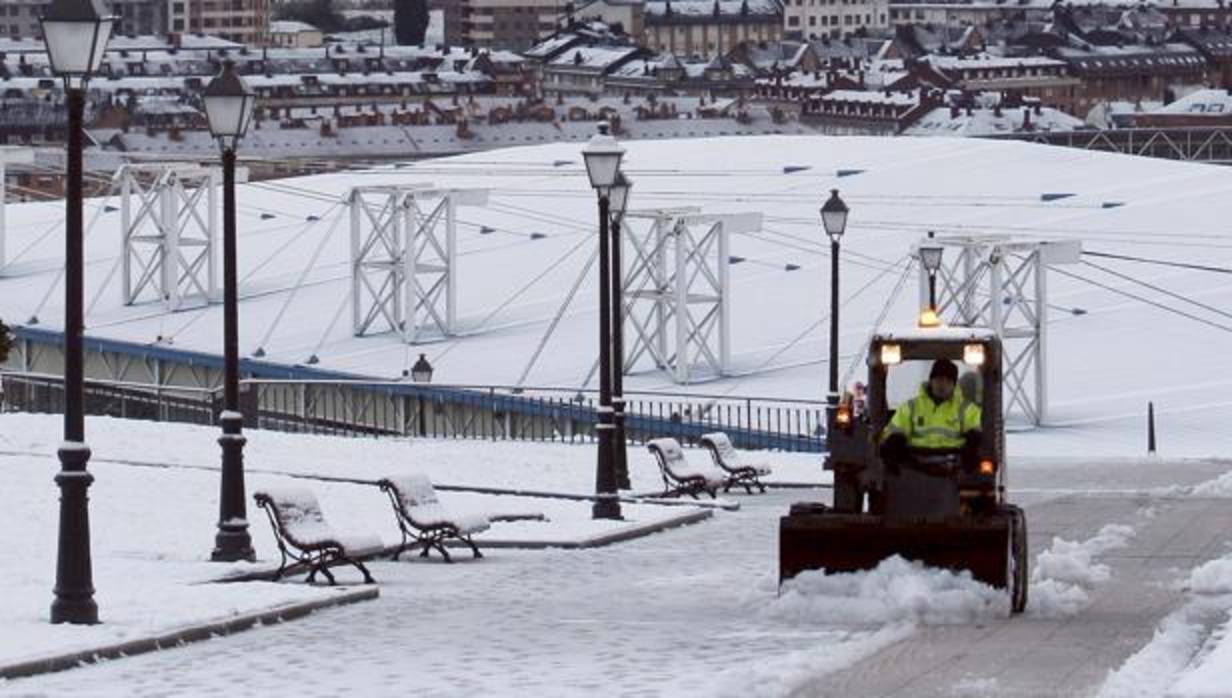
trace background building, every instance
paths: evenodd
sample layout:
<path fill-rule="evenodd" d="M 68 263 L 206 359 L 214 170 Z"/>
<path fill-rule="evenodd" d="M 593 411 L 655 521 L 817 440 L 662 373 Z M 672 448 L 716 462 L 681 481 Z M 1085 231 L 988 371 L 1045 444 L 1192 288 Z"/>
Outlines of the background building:
<path fill-rule="evenodd" d="M 167 0 L 106 0 L 105 4 L 120 18 L 113 32 L 117 35 L 145 35 L 167 33 L 167 12 L 169 4 Z M 0 4 L 0 35 L 12 37 L 41 38 L 39 19 L 52 0 L 3 0 Z"/>
<path fill-rule="evenodd" d="M 726 55 L 742 42 L 767 42 L 780 40 L 783 34 L 783 3 L 779 0 L 648 0 L 645 4 L 643 45 L 656 52 L 668 52 L 683 56 L 714 57 Z"/>
<path fill-rule="evenodd" d="M 842 37 L 859 31 L 887 28 L 890 22 L 889 0 L 787 0 L 784 9 L 784 24 L 786 35 L 798 38 Z"/>
<path fill-rule="evenodd" d="M 187 33 L 203 33 L 250 45 L 264 45 L 268 42 L 271 5 L 270 0 L 170 0 L 167 31 L 174 34 Z"/>
<path fill-rule="evenodd" d="M 323 46 L 325 36 L 321 30 L 306 22 L 282 20 L 283 21 L 272 21 L 270 25 L 269 44 L 272 46 L 294 48 L 311 48 Z"/>
<path fill-rule="evenodd" d="M 456 5 L 456 14 L 452 15 L 446 7 L 446 39 L 453 35 L 461 44 L 516 50 L 521 50 L 531 47 L 541 39 L 552 34 L 567 22 L 567 18 L 575 3 L 569 0 L 454 0 L 445 5 Z M 450 21 L 456 18 L 458 29 L 455 33 L 451 31 Z"/>

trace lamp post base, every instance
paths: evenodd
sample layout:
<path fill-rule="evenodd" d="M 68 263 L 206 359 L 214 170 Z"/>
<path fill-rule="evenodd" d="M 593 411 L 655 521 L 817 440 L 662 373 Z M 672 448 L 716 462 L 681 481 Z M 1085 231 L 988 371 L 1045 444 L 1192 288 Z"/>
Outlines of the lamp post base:
<path fill-rule="evenodd" d="M 61 491 L 56 585 L 54 589 L 55 598 L 51 606 L 50 619 L 52 623 L 99 624 L 97 605 L 93 598 L 92 570 L 89 531 L 88 504 L 88 489 L 94 478 L 85 468 L 92 452 L 82 443 L 66 443 L 57 450 L 62 469 L 54 478 Z"/>
<path fill-rule="evenodd" d="M 613 426 L 610 422 L 611 411 L 604 413 L 601 406 L 600 422 L 597 426 L 598 434 L 598 450 L 596 500 L 592 508 L 592 519 L 605 519 L 622 520 L 623 518 L 616 489 L 616 478 L 613 448 Z"/>
<path fill-rule="evenodd" d="M 245 513 L 245 492 L 243 476 L 243 448 L 247 440 L 242 434 L 243 417 L 239 412 L 225 412 L 220 420 L 223 430 L 218 442 L 222 450 L 222 465 L 220 518 L 211 560 L 221 562 L 254 561 L 255 557 Z"/>
<path fill-rule="evenodd" d="M 627 446 L 625 428 L 625 415 L 624 411 L 625 405 L 624 400 L 616 397 L 613 401 L 614 414 L 613 455 L 616 474 L 616 485 L 619 490 L 632 490 L 627 461 Z"/>
<path fill-rule="evenodd" d="M 616 494 L 599 494 L 592 508 L 592 519 L 624 520 L 621 510 L 619 500 Z"/>

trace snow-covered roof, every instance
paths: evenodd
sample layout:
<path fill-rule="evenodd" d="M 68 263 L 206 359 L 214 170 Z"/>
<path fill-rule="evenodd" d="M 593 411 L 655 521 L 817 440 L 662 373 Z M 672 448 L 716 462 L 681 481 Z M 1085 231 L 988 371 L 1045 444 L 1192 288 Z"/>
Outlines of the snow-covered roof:
<path fill-rule="evenodd" d="M 1032 56 L 1012 57 L 996 56 L 989 54 L 980 54 L 968 56 L 960 56 L 932 54 L 919 58 L 920 62 L 925 62 L 940 70 L 1001 69 L 1036 68 L 1064 68 L 1066 64 L 1062 61 L 1044 56 Z"/>
<path fill-rule="evenodd" d="M 627 391 L 654 389 L 809 398 L 825 395 L 829 245 L 819 230 L 817 209 L 830 188 L 838 188 L 851 210 L 842 256 L 841 369 L 861 374 L 860 353 L 882 308 L 889 307 L 885 328 L 912 324 L 919 308 L 914 272 L 895 296 L 907 256 L 926 232 L 1080 239 L 1088 251 L 1212 267 L 1232 267 L 1225 226 L 1232 213 L 1232 183 L 1225 169 L 1198 164 L 993 140 L 802 136 L 738 137 L 624 142 L 626 169 L 637 184 L 629 207 L 636 210 L 698 205 L 707 213 L 763 212 L 763 230 L 731 236 L 729 254 L 746 260 L 730 268 L 731 375 L 712 382 L 677 387 L 643 356 L 625 382 Z M 595 200 L 581 162 L 583 139 L 308 177 L 244 184 L 238 190 L 241 299 L 240 348 L 245 356 L 262 346 L 266 360 L 293 366 L 317 354 L 320 368 L 394 378 L 420 351 L 428 355 L 439 383 L 513 384 L 529 365 L 528 385 L 581 386 L 594 363 L 597 292 L 593 267 L 572 302 L 565 303 L 595 248 Z M 1049 349 L 1051 417 L 1055 424 L 1141 416 L 1148 398 L 1165 405 L 1205 405 L 1211 401 L 1211 377 L 1226 374 L 1227 321 L 1198 307 L 1183 307 L 1209 324 L 1116 293 L 1121 290 L 1169 305 L 1180 302 L 1135 284 L 1139 279 L 1215 308 L 1232 307 L 1232 289 L 1213 272 L 1104 258 L 1083 258 L 1132 278 L 1117 278 L 1084 263 L 1050 273 Z M 390 332 L 354 338 L 349 321 L 349 218 L 339 203 L 353 185 L 431 184 L 436 187 L 488 188 L 489 205 L 459 209 L 458 336 L 410 349 Z M 120 255 L 120 213 L 103 211 L 103 199 L 87 201 L 88 232 L 85 335 L 149 346 L 161 335 L 160 348 L 221 353 L 221 305 L 167 312 L 154 298 L 124 306 L 116 266 Z M 8 204 L 10 265 L 0 283 L 0 317 L 17 326 L 37 314 L 40 329 L 61 328 L 64 300 L 58 273 L 63 263 L 62 202 Z M 1232 420 L 1232 406 L 1215 405 L 1211 409 L 1224 424 Z M 290 138 L 298 132 L 261 128 L 261 137 Z M 544 336 L 544 360 L 529 364 Z M 648 222 L 630 218 L 635 234 Z M 697 129 L 695 120 L 670 123 Z M 547 331 L 563 307 L 555 332 Z"/>
<path fill-rule="evenodd" d="M 1037 132 L 1070 131 L 1083 127 L 1083 121 L 1053 108 L 1042 108 L 1039 114 L 1026 107 L 1002 109 L 1000 116 L 993 109 L 985 108 L 974 109 L 971 114 L 961 108 L 955 116 L 949 107 L 939 107 L 930 111 L 904 131 L 904 135 L 915 136 L 984 136 L 1023 132 L 1028 124 L 1031 130 Z M 1030 111 L 1029 117 L 1025 111 Z"/>
<path fill-rule="evenodd" d="M 1232 97 L 1227 89 L 1204 89 L 1196 91 L 1161 108 L 1155 109 L 1150 113 L 1169 114 L 1185 114 L 1195 116 L 1228 117 L 1232 116 Z"/>
<path fill-rule="evenodd" d="M 891 91 L 887 94 L 883 91 L 847 90 L 834 90 L 820 97 L 821 101 L 850 102 L 904 106 L 912 106 L 920 102 L 918 91 Z"/>
<path fill-rule="evenodd" d="M 635 46 L 580 46 L 568 49 L 558 56 L 549 61 L 549 65 L 557 67 L 574 67 L 601 70 L 605 70 L 633 56 L 643 49 Z"/>
<path fill-rule="evenodd" d="M 699 19 L 714 16 L 716 4 L 721 17 L 771 17 L 781 15 L 784 4 L 779 0 L 646 0 L 644 11 L 647 23 L 661 22 L 672 18 L 689 19 Z"/>
<path fill-rule="evenodd" d="M 271 34 L 294 34 L 316 32 L 322 31 L 314 26 L 306 22 L 290 20 L 278 20 L 276 21 L 271 21 L 269 30 Z"/>

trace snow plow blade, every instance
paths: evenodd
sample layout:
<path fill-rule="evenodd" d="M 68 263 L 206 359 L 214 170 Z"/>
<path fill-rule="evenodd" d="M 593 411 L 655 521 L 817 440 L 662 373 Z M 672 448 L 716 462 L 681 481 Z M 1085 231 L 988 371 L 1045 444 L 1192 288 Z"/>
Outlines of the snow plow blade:
<path fill-rule="evenodd" d="M 865 514 L 842 514 L 831 511 L 817 512 L 798 512 L 793 506 L 793 513 L 780 519 L 780 584 L 803 571 L 821 569 L 828 573 L 856 572 L 873 569 L 884 559 L 896 555 L 934 567 L 969 571 L 975 579 L 997 588 L 1006 589 L 1014 582 L 1014 565 L 1026 563 L 1011 559 L 1011 541 L 1012 517 L 1001 513 L 977 518 L 961 518 L 938 522 L 897 521 Z"/>

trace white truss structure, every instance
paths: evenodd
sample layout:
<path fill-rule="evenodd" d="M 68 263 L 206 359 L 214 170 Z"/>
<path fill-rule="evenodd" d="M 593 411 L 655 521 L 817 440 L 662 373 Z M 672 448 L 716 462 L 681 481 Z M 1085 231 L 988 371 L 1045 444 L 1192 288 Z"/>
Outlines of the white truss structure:
<path fill-rule="evenodd" d="M 177 311 L 187 303 L 197 305 L 220 301 L 218 252 L 221 173 L 219 169 L 184 163 L 122 165 L 114 177 L 113 190 L 119 193 L 122 230 L 122 298 L 125 306 L 148 300 L 160 300 L 169 311 Z"/>
<path fill-rule="evenodd" d="M 399 332 L 404 342 L 412 344 L 444 338 L 456 333 L 456 259 L 457 207 L 462 206 L 481 206 L 487 204 L 487 190 L 436 189 L 426 185 L 370 186 L 352 188 L 348 198 L 351 226 L 352 304 L 353 335 L 360 336 L 390 331 Z"/>
<path fill-rule="evenodd" d="M 7 167 L 8 163 L 21 164 L 33 163 L 34 159 L 33 150 L 29 148 L 6 146 L 0 146 L 0 276 L 3 276 L 8 262 L 7 251 L 7 221 L 6 217 L 7 185 Z"/>
<path fill-rule="evenodd" d="M 633 254 L 625 256 L 624 287 L 624 318 L 634 331 L 624 336 L 632 338 L 623 369 L 628 373 L 642 356 L 647 355 L 678 384 L 688 384 L 700 378 L 713 379 L 728 374 L 730 362 L 730 313 L 729 235 L 758 231 L 762 225 L 761 213 L 703 214 L 694 208 L 628 212 L 622 223 L 622 239 Z M 630 221 L 649 221 L 649 226 L 639 232 Z"/>
<path fill-rule="evenodd" d="M 995 331 L 1003 345 L 1003 394 L 1007 416 L 1016 413 L 1032 424 L 1042 425 L 1047 418 L 1048 398 L 1047 382 L 1048 306 L 1047 269 L 1053 265 L 1078 263 L 1082 250 L 1081 241 L 1027 241 L 998 236 L 947 236 L 930 239 L 920 244 L 935 244 L 947 249 L 935 283 L 938 311 L 946 325 L 988 327 Z M 920 307 L 927 306 L 929 290 L 927 271 L 920 265 Z"/>

